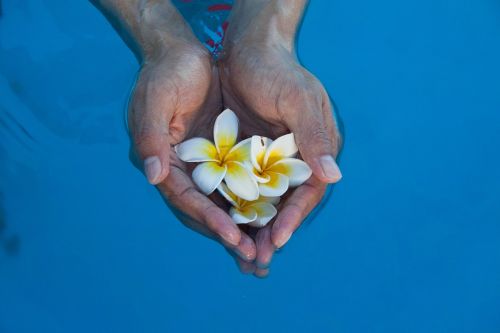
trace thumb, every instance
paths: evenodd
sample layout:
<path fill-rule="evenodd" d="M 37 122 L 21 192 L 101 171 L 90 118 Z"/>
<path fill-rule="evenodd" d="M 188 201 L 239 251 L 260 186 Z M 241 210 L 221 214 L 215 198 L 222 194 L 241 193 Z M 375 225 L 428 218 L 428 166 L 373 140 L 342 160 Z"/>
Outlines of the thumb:
<path fill-rule="evenodd" d="M 130 129 L 132 136 L 134 150 L 139 160 L 139 166 L 142 161 L 142 168 L 149 182 L 154 185 L 161 183 L 167 176 L 169 172 L 170 149 L 169 134 L 170 110 L 165 109 L 168 104 L 162 103 L 162 99 L 154 100 L 150 99 L 145 103 L 133 103 L 129 118 L 131 125 Z"/>
<path fill-rule="evenodd" d="M 343 177 L 335 160 L 338 152 L 338 141 L 335 136 L 332 114 L 323 112 L 321 103 L 313 103 L 306 103 L 302 108 L 298 108 L 289 119 L 288 126 L 293 133 L 300 153 L 305 162 L 310 166 L 314 175 L 323 182 L 328 183 L 336 183 Z"/>

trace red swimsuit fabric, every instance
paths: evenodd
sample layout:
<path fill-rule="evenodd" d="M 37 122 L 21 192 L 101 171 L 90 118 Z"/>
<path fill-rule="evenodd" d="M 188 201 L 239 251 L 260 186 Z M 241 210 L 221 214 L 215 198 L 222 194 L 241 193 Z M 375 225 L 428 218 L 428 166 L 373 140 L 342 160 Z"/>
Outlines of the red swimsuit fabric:
<path fill-rule="evenodd" d="M 174 0 L 174 3 L 181 13 L 190 24 L 193 30 L 196 35 L 212 53 L 216 58 L 222 49 L 222 45 L 225 32 L 228 26 L 227 17 L 232 7 L 232 0 L 220 0 L 216 1 L 204 0 Z"/>

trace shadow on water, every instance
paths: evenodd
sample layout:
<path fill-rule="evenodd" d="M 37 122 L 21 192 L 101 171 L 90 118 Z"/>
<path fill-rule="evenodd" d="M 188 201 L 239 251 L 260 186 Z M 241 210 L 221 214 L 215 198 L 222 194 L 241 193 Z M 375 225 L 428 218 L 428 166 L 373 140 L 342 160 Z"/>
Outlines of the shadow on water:
<path fill-rule="evenodd" d="M 19 253 L 20 247 L 20 237 L 16 234 L 9 235 L 8 233 L 5 212 L 3 202 L 1 194 L 0 195 L 0 247 L 4 250 L 7 255 L 11 256 L 15 256 Z"/>

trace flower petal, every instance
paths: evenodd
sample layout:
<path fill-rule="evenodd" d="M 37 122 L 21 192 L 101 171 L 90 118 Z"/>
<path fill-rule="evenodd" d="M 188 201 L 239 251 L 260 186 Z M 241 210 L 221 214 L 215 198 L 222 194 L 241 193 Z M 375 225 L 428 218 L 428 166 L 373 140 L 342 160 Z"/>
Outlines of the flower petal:
<path fill-rule="evenodd" d="M 257 217 L 255 221 L 249 223 L 250 226 L 257 227 L 262 227 L 266 225 L 277 213 L 277 211 L 275 207 L 271 204 L 266 202 L 258 202 L 253 204 L 248 208 L 253 208 L 256 212 L 257 213 Z"/>
<path fill-rule="evenodd" d="M 266 137 L 258 136 L 254 135 L 251 139 L 251 161 L 255 169 L 262 172 L 263 163 L 265 154 L 267 149 L 272 142 L 272 140 Z"/>
<path fill-rule="evenodd" d="M 243 199 L 248 201 L 252 201 L 257 199 L 259 195 L 259 190 L 256 181 L 249 170 L 240 162 L 231 161 L 225 164 L 227 166 L 227 170 L 226 174 L 224 178 L 229 189 L 237 196 Z"/>
<path fill-rule="evenodd" d="M 236 142 L 238 134 L 238 119 L 233 111 L 226 109 L 217 118 L 215 122 L 214 129 L 214 139 L 215 145 L 219 154 L 219 155 L 222 160 Z"/>
<path fill-rule="evenodd" d="M 231 203 L 231 205 L 236 207 L 237 208 L 239 207 L 238 198 L 233 192 L 231 192 L 225 183 L 221 182 L 217 188 L 219 192 L 227 201 Z"/>
<path fill-rule="evenodd" d="M 225 157 L 224 161 L 235 161 L 243 163 L 247 163 L 250 161 L 251 143 L 251 137 L 240 142 L 231 148 L 230 150 Z"/>
<path fill-rule="evenodd" d="M 254 209 L 249 207 L 245 209 L 241 210 L 236 209 L 238 208 L 232 207 L 229 212 L 229 213 L 233 220 L 236 224 L 246 224 L 255 221 L 257 218 L 257 213 Z"/>
<path fill-rule="evenodd" d="M 278 197 L 284 194 L 287 190 L 289 185 L 289 181 L 287 176 L 278 173 L 272 172 L 267 172 L 270 177 L 270 181 L 267 183 L 258 183 L 259 191 L 262 196 L 271 197 Z"/>
<path fill-rule="evenodd" d="M 295 158 L 284 158 L 271 165 L 267 170 L 285 175 L 289 178 L 289 186 L 292 187 L 298 186 L 305 182 L 311 176 L 312 172 L 311 168 L 303 161 Z"/>
<path fill-rule="evenodd" d="M 264 168 L 271 165 L 280 159 L 290 157 L 294 157 L 298 150 L 295 142 L 293 133 L 289 133 L 278 138 L 273 142 L 269 146 L 264 157 Z"/>
<path fill-rule="evenodd" d="M 212 142 L 204 138 L 193 138 L 179 144 L 175 146 L 175 150 L 177 155 L 182 161 L 189 162 L 197 162 L 216 161 L 218 160 L 218 156 L 216 148 Z"/>
<path fill-rule="evenodd" d="M 201 191 L 207 195 L 211 193 L 218 187 L 225 175 L 227 169 L 225 165 L 221 166 L 215 162 L 205 162 L 200 164 L 193 170 L 192 177 L 195 184 L 199 187 Z"/>

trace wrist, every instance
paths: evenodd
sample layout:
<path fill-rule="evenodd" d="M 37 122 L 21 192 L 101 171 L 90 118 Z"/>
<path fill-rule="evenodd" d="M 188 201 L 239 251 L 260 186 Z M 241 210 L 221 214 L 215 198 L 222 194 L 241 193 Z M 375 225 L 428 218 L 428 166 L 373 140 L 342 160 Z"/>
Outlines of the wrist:
<path fill-rule="evenodd" d="M 160 1 L 142 0 L 139 6 L 137 18 L 139 22 L 138 42 L 143 56 L 143 61 L 149 61 L 149 60 L 165 56 L 173 50 L 180 49 L 198 48 L 202 46 L 194 35 L 190 27 L 170 1 Z"/>
<path fill-rule="evenodd" d="M 268 47 L 278 46 L 284 48 L 290 52 L 294 52 L 295 41 L 299 25 L 308 0 L 235 0 L 231 14 L 229 27 L 225 37 L 225 45 L 229 48 L 237 44 L 257 44 L 261 46 Z"/>
<path fill-rule="evenodd" d="M 179 47 L 184 48 L 196 48 L 201 45 L 192 32 L 189 26 L 175 7 L 170 0 L 91 0 L 106 16 L 123 39 L 134 53 L 140 62 L 146 62 L 163 56 L 171 50 Z"/>

